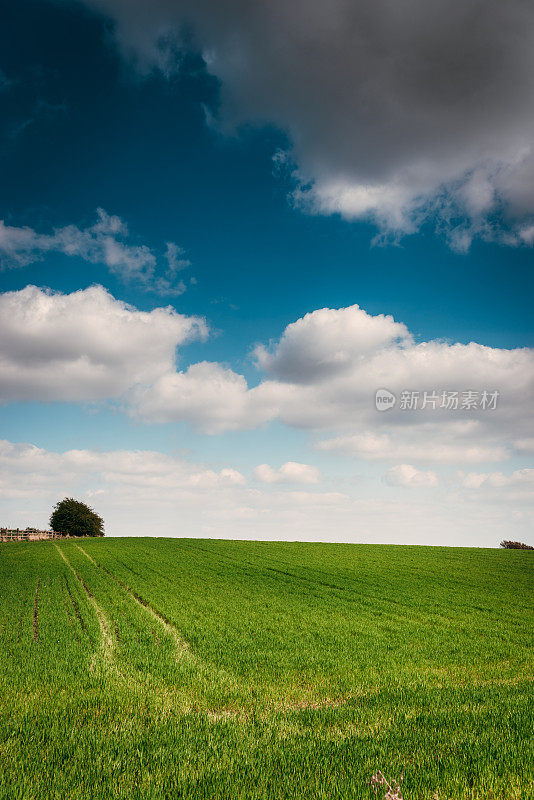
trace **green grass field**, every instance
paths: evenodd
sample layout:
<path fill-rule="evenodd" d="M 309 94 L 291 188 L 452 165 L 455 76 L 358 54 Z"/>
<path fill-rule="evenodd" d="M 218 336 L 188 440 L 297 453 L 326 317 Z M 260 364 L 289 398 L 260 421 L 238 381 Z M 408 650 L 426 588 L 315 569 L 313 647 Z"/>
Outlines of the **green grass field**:
<path fill-rule="evenodd" d="M 369 780 L 377 770 L 400 782 L 405 800 L 534 799 L 532 687 L 532 552 L 387 546 L 150 539 L 131 539 L 0 544 L 0 799 L 203 798 L 207 800 L 245 798 L 372 798 Z"/>

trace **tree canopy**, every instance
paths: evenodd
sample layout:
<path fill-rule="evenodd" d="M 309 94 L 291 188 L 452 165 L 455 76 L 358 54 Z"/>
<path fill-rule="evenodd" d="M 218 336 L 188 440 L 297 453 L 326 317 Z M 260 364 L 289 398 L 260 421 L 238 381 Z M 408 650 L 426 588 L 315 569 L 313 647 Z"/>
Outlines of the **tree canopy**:
<path fill-rule="evenodd" d="M 525 543 L 514 541 L 505 540 L 500 543 L 500 547 L 507 549 L 515 549 L 530 550 L 534 550 L 534 547 L 531 546 Z"/>
<path fill-rule="evenodd" d="M 50 518 L 50 525 L 53 531 L 55 531 L 74 536 L 104 536 L 104 523 L 102 518 L 91 508 L 84 503 L 73 498 L 65 498 L 56 504 Z"/>

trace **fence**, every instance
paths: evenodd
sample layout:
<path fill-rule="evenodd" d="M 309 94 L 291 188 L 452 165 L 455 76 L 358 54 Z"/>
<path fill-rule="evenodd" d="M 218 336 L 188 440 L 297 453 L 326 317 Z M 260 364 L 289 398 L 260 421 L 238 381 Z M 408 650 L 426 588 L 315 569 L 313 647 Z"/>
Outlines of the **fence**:
<path fill-rule="evenodd" d="M 0 542 L 13 541 L 35 541 L 59 538 L 63 537 L 63 534 L 59 532 L 49 531 L 44 531 L 33 529 L 14 529 L 0 528 Z"/>

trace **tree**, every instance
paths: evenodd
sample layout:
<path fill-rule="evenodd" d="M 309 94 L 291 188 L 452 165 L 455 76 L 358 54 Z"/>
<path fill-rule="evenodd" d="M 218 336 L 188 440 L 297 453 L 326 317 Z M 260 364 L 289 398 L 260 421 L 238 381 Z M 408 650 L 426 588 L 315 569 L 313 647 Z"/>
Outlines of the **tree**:
<path fill-rule="evenodd" d="M 50 525 L 53 531 L 59 532 L 75 536 L 104 536 L 104 526 L 103 519 L 91 508 L 82 502 L 78 501 L 73 498 L 66 498 L 57 503 L 50 518 Z"/>
<path fill-rule="evenodd" d="M 500 543 L 500 546 L 506 549 L 515 549 L 530 550 L 534 550 L 534 547 L 524 543 L 513 541 L 505 540 Z"/>

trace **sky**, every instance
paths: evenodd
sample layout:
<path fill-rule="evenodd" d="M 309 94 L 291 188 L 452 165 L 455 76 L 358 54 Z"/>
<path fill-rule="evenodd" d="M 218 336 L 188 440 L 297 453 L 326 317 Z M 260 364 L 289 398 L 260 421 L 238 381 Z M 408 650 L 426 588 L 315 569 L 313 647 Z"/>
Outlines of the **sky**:
<path fill-rule="evenodd" d="M 534 543 L 533 317 L 534 173 L 534 13 L 530 4 L 449 0 L 258 2 L 99 0 L 1 0 L 0 51 L 0 525 L 46 527 L 54 504 L 67 495 L 82 499 L 104 517 L 107 536 L 146 535 L 496 547 L 503 538 Z"/>

